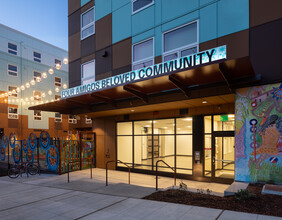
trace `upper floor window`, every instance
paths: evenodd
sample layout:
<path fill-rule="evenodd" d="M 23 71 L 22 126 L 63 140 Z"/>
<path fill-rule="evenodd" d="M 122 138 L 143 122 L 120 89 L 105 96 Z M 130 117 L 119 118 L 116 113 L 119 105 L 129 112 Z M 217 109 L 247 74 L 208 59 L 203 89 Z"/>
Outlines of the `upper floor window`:
<path fill-rule="evenodd" d="M 55 83 L 55 86 L 57 86 L 61 87 L 62 83 L 62 81 L 60 77 L 55 77 L 54 79 Z"/>
<path fill-rule="evenodd" d="M 34 110 L 34 120 L 41 120 L 42 119 L 42 115 L 41 111 L 37 110 Z"/>
<path fill-rule="evenodd" d="M 33 57 L 34 61 L 41 63 L 41 53 L 40 53 L 34 51 L 33 53 Z"/>
<path fill-rule="evenodd" d="M 55 95 L 55 100 L 57 100 L 57 101 L 61 99 L 61 96 L 59 95 Z"/>
<path fill-rule="evenodd" d="M 61 65 L 61 60 L 55 59 L 55 66 L 57 64 Z"/>
<path fill-rule="evenodd" d="M 39 91 L 33 91 L 33 96 L 35 101 L 42 101 L 42 93 Z"/>
<path fill-rule="evenodd" d="M 169 31 L 163 34 L 163 61 L 166 61 L 171 60 L 190 55 L 190 54 L 197 53 L 198 49 L 198 24 L 197 22 L 193 22 Z"/>
<path fill-rule="evenodd" d="M 132 13 L 135 13 L 148 7 L 154 3 L 154 0 L 132 0 Z"/>
<path fill-rule="evenodd" d="M 84 85 L 95 82 L 95 60 L 92 60 L 92 61 L 82 64 L 82 68 L 80 69 L 82 69 L 81 78 L 81 84 Z"/>
<path fill-rule="evenodd" d="M 68 119 L 69 123 L 76 124 L 77 122 L 77 120 L 76 115 L 69 115 L 69 121 Z"/>
<path fill-rule="evenodd" d="M 84 39 L 94 34 L 95 32 L 95 22 L 94 7 L 85 12 L 81 15 L 81 39 Z"/>
<path fill-rule="evenodd" d="M 55 122 L 62 122 L 62 114 L 58 112 L 56 112 L 55 115 Z"/>
<path fill-rule="evenodd" d="M 34 80 L 38 82 L 42 81 L 41 80 L 41 73 L 36 71 L 34 71 Z"/>
<path fill-rule="evenodd" d="M 17 97 L 17 87 L 13 86 L 8 86 L 8 95 L 13 97 Z"/>
<path fill-rule="evenodd" d="M 15 55 L 17 55 L 17 45 L 10 43 L 8 43 L 8 53 Z"/>
<path fill-rule="evenodd" d="M 8 64 L 8 75 L 13 76 L 18 76 L 18 70 L 17 66 L 10 64 Z"/>
<path fill-rule="evenodd" d="M 132 50 L 133 50 L 132 55 L 133 53 L 132 69 L 134 70 L 150 66 L 154 64 L 154 47 L 153 38 L 150 39 L 136 44 L 134 44 Z"/>
<path fill-rule="evenodd" d="M 18 108 L 12 107 L 8 107 L 8 119 L 18 119 Z"/>

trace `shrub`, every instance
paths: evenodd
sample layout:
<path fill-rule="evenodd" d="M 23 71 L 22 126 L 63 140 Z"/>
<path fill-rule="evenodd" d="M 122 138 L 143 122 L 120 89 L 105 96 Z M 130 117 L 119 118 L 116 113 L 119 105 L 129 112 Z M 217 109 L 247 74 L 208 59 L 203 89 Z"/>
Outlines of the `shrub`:
<path fill-rule="evenodd" d="M 248 189 L 240 189 L 242 190 L 238 190 L 235 194 L 235 198 L 238 200 L 243 201 L 254 197 L 255 195 L 256 194 L 252 194 Z"/>

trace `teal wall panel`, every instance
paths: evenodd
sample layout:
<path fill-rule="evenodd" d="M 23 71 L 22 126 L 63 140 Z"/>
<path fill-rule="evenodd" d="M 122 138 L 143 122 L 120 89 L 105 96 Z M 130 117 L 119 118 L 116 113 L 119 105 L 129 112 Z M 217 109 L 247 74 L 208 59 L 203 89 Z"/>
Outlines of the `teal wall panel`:
<path fill-rule="evenodd" d="M 167 0 L 162 0 L 162 22 L 166 22 L 170 20 L 186 14 L 195 10 L 198 9 L 199 5 L 199 0 L 188 0 L 190 1 L 184 0 L 173 0 L 175 1 Z"/>
<path fill-rule="evenodd" d="M 139 34 L 150 29 L 154 27 L 154 5 L 151 6 L 139 12 L 132 15 L 132 34 L 133 36 L 137 34 Z"/>
<path fill-rule="evenodd" d="M 146 39 L 147 39 L 154 36 L 155 34 L 155 30 L 153 29 L 151 29 L 141 34 L 137 35 L 133 37 L 132 38 L 132 44 L 134 44 Z"/>
<path fill-rule="evenodd" d="M 162 55 L 162 30 L 161 26 L 159 26 L 155 28 L 155 43 L 154 41 L 155 49 L 155 56 L 159 56 Z"/>
<path fill-rule="evenodd" d="M 111 13 L 112 9 L 112 0 L 96 0 L 95 3 L 95 9 L 96 7 L 95 14 L 95 19 L 96 21 Z"/>
<path fill-rule="evenodd" d="M 225 1 L 220 1 L 216 4 L 218 4 L 218 37 L 224 36 L 229 34 L 243 30 L 249 28 L 249 0 L 223 0 Z"/>
<path fill-rule="evenodd" d="M 130 4 L 130 8 L 131 6 L 131 0 L 112 0 L 112 9 L 113 11 L 117 10 L 127 4 Z"/>
<path fill-rule="evenodd" d="M 200 43 L 213 39 L 217 37 L 217 6 L 216 4 L 212 4 L 202 8 L 200 10 L 199 29 L 199 39 Z"/>
<path fill-rule="evenodd" d="M 86 4 L 92 0 L 81 0 L 81 7 L 85 5 Z"/>
<path fill-rule="evenodd" d="M 113 43 L 115 43 L 129 37 L 131 37 L 132 32 L 131 31 L 131 4 L 127 4 L 118 10 L 113 12 L 112 15 L 112 26 L 113 24 L 112 31 L 112 39 Z"/>
<path fill-rule="evenodd" d="M 221 0 L 200 0 L 200 6 L 201 6 L 213 3 Z"/>

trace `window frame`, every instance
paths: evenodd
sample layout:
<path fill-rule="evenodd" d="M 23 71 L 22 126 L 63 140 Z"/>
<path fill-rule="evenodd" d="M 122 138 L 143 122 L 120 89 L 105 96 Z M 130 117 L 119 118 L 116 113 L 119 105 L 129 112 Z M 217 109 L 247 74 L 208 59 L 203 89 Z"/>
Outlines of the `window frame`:
<path fill-rule="evenodd" d="M 95 59 L 91 60 L 81 64 L 81 85 L 85 85 L 87 84 L 83 84 L 84 79 L 85 81 L 91 79 L 91 77 L 88 77 L 84 78 L 83 75 L 83 66 L 92 62 L 94 62 L 94 81 L 95 83 L 96 73 L 96 68 L 95 70 L 96 66 L 96 60 Z"/>
<path fill-rule="evenodd" d="M 17 120 L 18 118 L 18 107 L 12 107 L 8 106 L 8 119 Z M 17 109 L 17 113 L 10 113 L 9 110 L 10 108 L 15 109 Z M 16 117 L 13 117 L 14 116 Z"/>
<path fill-rule="evenodd" d="M 7 46 L 8 50 L 8 53 L 16 56 L 18 55 L 18 45 L 10 42 L 9 41 Z M 17 50 L 16 50 L 9 48 L 9 44 L 15 45 L 17 48 Z M 10 51 L 17 53 L 15 54 L 11 53 Z"/>
<path fill-rule="evenodd" d="M 147 4 L 149 5 L 144 6 L 141 8 L 135 11 L 134 11 L 133 7 L 134 9 L 133 4 L 133 3 L 137 1 L 138 0 L 132 0 L 131 3 L 132 1 L 131 5 L 132 5 L 131 9 L 132 7 L 132 15 L 133 15 L 149 7 L 154 4 L 155 4 L 155 0 L 152 0 L 152 3 Z"/>
<path fill-rule="evenodd" d="M 34 51 L 33 52 L 33 61 L 39 63 L 41 63 L 42 59 L 42 54 L 40 52 Z M 36 53 L 40 54 L 40 58 L 36 57 L 35 57 L 34 53 Z M 40 61 L 37 61 L 38 60 Z"/>
<path fill-rule="evenodd" d="M 35 72 L 40 74 L 40 82 L 42 78 L 42 73 L 38 71 L 33 71 L 33 79 L 36 81 L 37 76 L 36 78 L 34 74 L 35 74 Z"/>
<path fill-rule="evenodd" d="M 199 51 L 199 19 L 192 21 L 176 27 L 162 33 L 162 59 L 164 63 L 165 57 L 174 53 L 177 53 L 178 57 L 174 59 L 177 59 L 181 57 L 181 52 L 185 50 L 194 48 L 195 46 L 197 49 L 197 54 Z M 174 49 L 169 51 L 164 52 L 165 44 L 165 34 L 172 32 L 176 30 L 192 24 L 195 23 L 197 24 L 197 41 L 194 43 L 177 48 Z M 172 60 L 174 60 L 173 58 Z"/>
<path fill-rule="evenodd" d="M 18 88 L 16 86 L 8 85 L 7 87 L 7 91 L 10 92 L 11 92 L 13 91 L 8 88 L 10 87 L 14 87 L 16 92 L 15 94 L 9 95 L 7 96 L 10 97 L 18 98 L 18 93 L 16 89 Z"/>
<path fill-rule="evenodd" d="M 154 37 L 149 37 L 151 38 L 148 38 L 144 40 L 138 42 L 134 44 L 132 44 L 132 56 L 131 58 L 132 62 L 132 66 L 131 67 L 133 71 L 134 69 L 133 67 L 136 65 L 141 64 L 145 62 L 147 62 L 151 60 L 153 61 L 152 64 L 153 66 L 155 63 L 155 42 Z M 153 55 L 151 57 L 145 58 L 141 60 L 137 61 L 134 61 L 134 46 L 139 45 L 137 44 L 141 44 L 147 41 L 149 41 L 152 40 L 153 42 Z"/>
<path fill-rule="evenodd" d="M 90 8 L 86 11 L 82 13 L 80 17 L 80 21 L 81 25 L 80 26 L 81 40 L 83 40 L 95 34 L 95 6 L 94 6 Z M 88 23 L 85 27 L 81 26 L 83 25 L 83 15 L 87 14 L 88 12 L 92 10 L 93 8 L 94 14 L 94 18 L 93 23 L 92 21 L 89 25 Z M 82 36 L 82 32 L 91 26 L 93 25 L 93 31 L 94 29 L 93 33 L 90 34 L 84 37 Z"/>
<path fill-rule="evenodd" d="M 54 119 L 55 123 L 58 122 L 56 123 L 61 123 L 62 121 L 62 114 L 58 112 L 55 112 L 55 116 Z M 60 117 L 57 117 L 56 114 L 57 113 L 61 114 L 60 115 Z"/>
<path fill-rule="evenodd" d="M 87 117 L 85 117 L 85 124 L 92 124 L 92 119 Z"/>
<path fill-rule="evenodd" d="M 54 60 L 55 67 L 58 62 L 61 66 L 62 65 L 62 61 L 56 58 Z M 57 61 L 57 62 L 56 63 L 56 61 Z"/>
<path fill-rule="evenodd" d="M 62 85 L 62 78 L 60 77 L 55 76 L 54 79 L 54 85 L 58 87 L 61 87 Z M 58 80 L 59 78 L 61 82 L 60 83 L 56 82 L 56 77 Z M 56 83 L 57 83 L 57 84 L 56 85 Z"/>
<path fill-rule="evenodd" d="M 7 66 L 7 72 L 8 76 L 17 77 L 18 77 L 18 66 L 13 64 L 8 63 Z M 9 65 L 11 65 L 17 67 L 17 72 L 13 71 L 14 70 L 9 70 Z M 10 75 L 9 72 L 13 72 L 17 74 L 16 76 Z"/>
<path fill-rule="evenodd" d="M 71 124 L 77 124 L 77 119 L 76 115 L 71 115 L 74 116 L 76 117 L 74 118 L 70 118 L 70 115 L 68 115 L 68 123 Z"/>
<path fill-rule="evenodd" d="M 34 110 L 33 113 L 33 120 L 37 121 L 41 121 L 42 119 L 42 111 L 37 110 Z M 39 116 L 35 115 L 35 113 L 36 111 L 41 113 L 40 114 Z"/>
<path fill-rule="evenodd" d="M 34 89 L 33 94 L 34 101 L 38 101 L 38 102 L 42 101 L 42 92 L 37 90 L 35 90 Z M 38 99 L 36 98 L 35 94 L 36 92 L 40 93 L 40 95 Z"/>

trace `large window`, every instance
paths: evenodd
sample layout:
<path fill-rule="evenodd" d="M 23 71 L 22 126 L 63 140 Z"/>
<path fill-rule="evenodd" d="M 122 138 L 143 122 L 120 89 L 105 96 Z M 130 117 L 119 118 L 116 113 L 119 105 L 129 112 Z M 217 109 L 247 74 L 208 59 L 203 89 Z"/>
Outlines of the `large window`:
<path fill-rule="evenodd" d="M 150 66 L 154 64 L 154 43 L 153 38 L 150 39 L 133 45 L 132 50 L 133 50 L 132 55 L 133 53 L 132 68 L 134 70 L 139 69 Z"/>
<path fill-rule="evenodd" d="M 94 34 L 95 32 L 95 20 L 94 7 L 93 7 L 81 15 L 81 39 L 84 39 Z"/>
<path fill-rule="evenodd" d="M 35 101 L 42 101 L 42 93 L 39 91 L 33 91 L 33 97 Z"/>
<path fill-rule="evenodd" d="M 34 110 L 34 120 L 41 120 L 42 119 L 42 115 L 41 111 L 37 110 Z"/>
<path fill-rule="evenodd" d="M 198 25 L 197 21 L 192 23 L 188 24 L 164 33 L 163 36 L 163 61 L 166 61 L 179 58 L 180 57 L 188 56 L 189 55 L 197 52 L 198 50 Z"/>
<path fill-rule="evenodd" d="M 33 55 L 33 60 L 36 62 L 41 63 L 41 53 L 35 52 L 34 50 Z"/>
<path fill-rule="evenodd" d="M 8 43 L 8 53 L 15 55 L 17 55 L 17 45 L 16 44 Z"/>
<path fill-rule="evenodd" d="M 60 77 L 55 77 L 54 80 L 55 86 L 61 87 L 62 83 L 62 81 Z"/>
<path fill-rule="evenodd" d="M 177 173 L 192 174 L 192 118 L 172 118 L 168 119 L 151 120 L 128 122 L 123 122 L 117 123 L 117 159 L 128 164 L 136 169 L 154 170 L 155 168 L 156 161 L 163 160 L 172 167 L 177 167 Z M 167 172 L 172 172 L 169 168 L 160 164 L 159 170 Z M 118 166 L 123 166 L 122 164 L 118 164 Z"/>
<path fill-rule="evenodd" d="M 62 114 L 58 112 L 56 113 L 55 114 L 55 122 L 62 122 Z"/>
<path fill-rule="evenodd" d="M 69 115 L 69 119 L 68 120 L 70 124 L 76 124 L 77 122 L 77 120 L 76 115 Z"/>
<path fill-rule="evenodd" d="M 82 70 L 81 77 L 81 84 L 84 85 L 95 82 L 95 60 L 92 60 L 92 61 L 82 64 L 82 67 L 81 70 L 82 68 L 81 72 Z"/>
<path fill-rule="evenodd" d="M 18 75 L 18 70 L 17 66 L 10 64 L 8 64 L 8 75 L 17 77 Z"/>
<path fill-rule="evenodd" d="M 18 119 L 18 108 L 12 107 L 8 107 L 8 118 L 11 119 Z"/>
<path fill-rule="evenodd" d="M 132 13 L 135 13 L 144 9 L 148 7 L 154 3 L 154 0 L 132 0 Z"/>
<path fill-rule="evenodd" d="M 41 73 L 36 71 L 34 71 L 34 80 L 38 82 L 42 81 L 41 80 Z"/>

